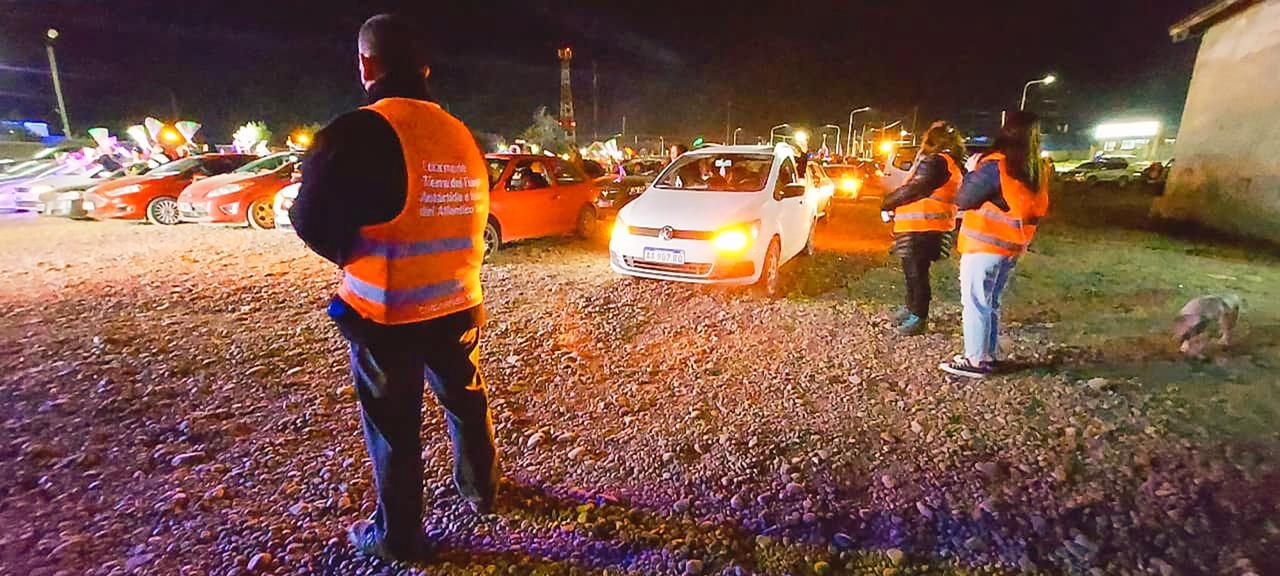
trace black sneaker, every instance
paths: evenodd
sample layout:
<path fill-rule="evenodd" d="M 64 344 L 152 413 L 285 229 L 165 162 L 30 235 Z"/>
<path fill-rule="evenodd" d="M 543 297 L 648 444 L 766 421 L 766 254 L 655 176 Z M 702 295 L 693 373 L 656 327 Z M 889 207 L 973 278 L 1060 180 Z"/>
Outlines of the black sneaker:
<path fill-rule="evenodd" d="M 985 378 L 991 374 L 992 370 L 990 365 L 986 363 L 974 363 L 962 356 L 957 356 L 951 361 L 940 364 L 939 367 L 943 371 L 956 376 L 975 379 L 981 379 Z"/>
<path fill-rule="evenodd" d="M 360 520 L 351 525 L 348 530 L 348 540 L 358 551 L 366 555 L 378 558 L 389 563 L 405 562 L 409 563 L 424 560 L 425 546 L 421 543 L 412 550 L 392 550 L 378 533 L 375 522 L 367 520 Z"/>

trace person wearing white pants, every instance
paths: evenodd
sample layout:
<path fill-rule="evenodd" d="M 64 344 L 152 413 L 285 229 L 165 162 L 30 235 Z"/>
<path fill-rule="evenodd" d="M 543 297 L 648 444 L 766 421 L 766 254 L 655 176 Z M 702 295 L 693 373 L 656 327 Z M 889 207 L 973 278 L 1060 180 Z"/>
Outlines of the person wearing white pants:
<path fill-rule="evenodd" d="M 959 234 L 957 248 L 961 255 L 960 276 L 963 311 L 964 353 L 940 365 L 940 369 L 954 375 L 971 378 L 984 378 L 992 372 L 999 359 L 998 345 L 1001 298 L 1020 256 L 1025 253 L 1036 233 L 1040 220 L 1047 214 L 1049 201 L 1048 195 L 1049 169 L 1040 157 L 1038 118 L 1033 113 L 1016 112 L 1009 114 L 991 152 L 981 158 L 975 170 L 965 177 L 956 200 L 957 208 L 966 211 Z"/>

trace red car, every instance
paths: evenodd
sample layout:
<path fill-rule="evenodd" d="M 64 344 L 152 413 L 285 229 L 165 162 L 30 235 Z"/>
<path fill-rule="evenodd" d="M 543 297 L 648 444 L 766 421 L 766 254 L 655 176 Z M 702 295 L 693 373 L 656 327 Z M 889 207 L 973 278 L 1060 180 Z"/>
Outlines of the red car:
<path fill-rule="evenodd" d="M 599 189 L 580 168 L 559 158 L 539 155 L 491 154 L 486 156 L 491 187 L 489 223 L 484 233 L 486 257 L 499 249 L 503 243 L 530 238 L 560 235 L 577 234 L 586 238 L 594 232 L 597 217 L 594 205 Z"/>
<path fill-rule="evenodd" d="M 187 158 L 159 166 L 144 175 L 129 176 L 112 180 L 89 189 L 85 194 L 84 207 L 90 218 L 99 220 L 106 219 L 145 220 L 154 224 L 174 225 L 180 223 L 180 214 L 177 199 L 182 190 L 194 181 L 229 172 L 257 158 L 253 155 L 243 154 L 207 154 Z"/>
<path fill-rule="evenodd" d="M 275 227 L 273 204 L 275 195 L 280 189 L 289 184 L 300 155 L 291 151 L 267 156 L 249 163 L 229 173 L 196 181 L 187 186 L 178 197 L 180 219 L 184 222 L 231 224 L 244 224 L 256 229 L 271 229 Z"/>

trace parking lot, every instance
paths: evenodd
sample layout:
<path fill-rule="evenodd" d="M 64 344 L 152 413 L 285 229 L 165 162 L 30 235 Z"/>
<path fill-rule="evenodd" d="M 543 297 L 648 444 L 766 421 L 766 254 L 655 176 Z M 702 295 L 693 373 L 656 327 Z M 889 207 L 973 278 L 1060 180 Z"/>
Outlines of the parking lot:
<path fill-rule="evenodd" d="M 1278 262 L 1145 231 L 1090 226 L 1095 219 L 1065 216 L 1045 227 L 1045 242 L 1025 262 L 1009 297 L 1010 349 L 1023 370 L 982 383 L 959 382 L 935 370 L 960 344 L 953 262 L 934 270 L 939 309 L 932 334 L 906 341 L 895 337 L 885 311 L 900 298 L 900 272 L 887 261 L 888 235 L 866 205 L 843 213 L 818 237 L 818 254 L 783 268 L 790 295 L 771 301 L 749 291 L 627 279 L 610 273 L 605 242 L 552 239 L 510 245 L 487 266 L 484 276 L 489 321 L 482 346 L 510 503 L 496 519 L 468 513 L 448 482 L 449 445 L 434 405 L 427 419 L 427 529 L 443 546 L 428 573 L 826 574 L 999 573 L 1172 573 L 1172 564 L 1207 573 L 1274 573 L 1278 558 L 1275 386 Z M 347 547 L 341 530 L 372 510 L 372 491 L 341 339 L 322 312 L 339 276 L 288 232 L 23 218 L 0 222 L 0 422 L 0 558 L 13 574 L 100 574 L 380 574 L 384 568 Z M 1216 362 L 1188 367 L 1160 332 L 1185 299 L 1226 286 L 1253 302 L 1243 343 Z"/>

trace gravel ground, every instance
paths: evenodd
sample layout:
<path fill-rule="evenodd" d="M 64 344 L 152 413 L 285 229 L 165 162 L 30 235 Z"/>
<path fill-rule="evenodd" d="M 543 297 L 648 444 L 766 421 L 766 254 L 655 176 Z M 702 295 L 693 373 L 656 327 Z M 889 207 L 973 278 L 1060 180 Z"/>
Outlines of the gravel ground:
<path fill-rule="evenodd" d="M 496 518 L 470 515 L 448 483 L 449 447 L 439 412 L 427 403 L 427 531 L 441 543 L 437 561 L 421 567 L 389 567 L 357 555 L 345 544 L 344 528 L 372 511 L 371 487 L 341 340 L 321 311 L 336 284 L 337 273 L 288 234 L 208 227 L 28 220 L 0 222 L 0 421 L 0 573 L 5 574 L 700 574 L 922 574 L 926 573 L 1261 574 L 1278 572 L 1280 478 L 1268 447 L 1195 440 L 1176 431 L 1185 410 L 1173 398 L 1133 380 L 1079 382 L 1046 369 L 974 384 L 943 377 L 933 367 L 959 344 L 953 334 L 934 334 L 904 343 L 894 337 L 882 310 L 833 294 L 767 302 L 744 291 L 627 280 L 611 275 L 601 246 L 558 239 L 525 244 L 505 252 L 484 272 L 491 320 L 482 346 L 511 506 Z M 833 237 L 826 245 L 872 247 L 844 256 L 851 264 L 878 261 L 883 238 Z"/>

